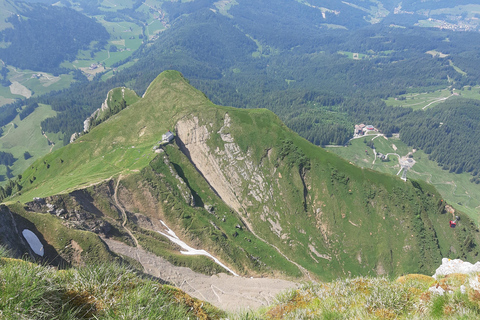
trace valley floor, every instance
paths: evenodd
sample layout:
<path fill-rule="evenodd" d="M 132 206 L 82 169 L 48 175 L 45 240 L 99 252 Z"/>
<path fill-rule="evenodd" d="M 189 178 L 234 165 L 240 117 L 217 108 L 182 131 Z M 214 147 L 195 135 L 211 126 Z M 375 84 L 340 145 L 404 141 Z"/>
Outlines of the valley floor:
<path fill-rule="evenodd" d="M 276 295 L 285 290 L 298 287 L 298 284 L 286 280 L 263 278 L 248 278 L 231 276 L 222 273 L 218 275 L 209 276 L 197 273 L 188 268 L 175 266 L 163 258 L 159 257 L 140 248 L 131 247 L 121 242 L 109 239 L 103 239 L 113 252 L 127 256 L 140 262 L 144 268 L 145 273 L 161 279 L 181 289 L 193 297 L 209 302 L 215 306 L 227 311 L 238 311 L 252 309 L 257 309 L 260 307 L 269 305 L 273 303 Z"/>

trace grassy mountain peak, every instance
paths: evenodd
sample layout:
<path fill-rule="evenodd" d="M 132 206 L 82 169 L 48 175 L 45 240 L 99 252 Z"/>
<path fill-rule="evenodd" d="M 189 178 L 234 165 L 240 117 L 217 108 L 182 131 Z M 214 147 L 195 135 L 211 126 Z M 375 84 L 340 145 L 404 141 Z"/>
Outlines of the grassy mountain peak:
<path fill-rule="evenodd" d="M 166 71 L 157 77 L 152 83 L 148 91 L 143 98 L 120 113 L 111 117 L 104 123 L 92 129 L 90 133 L 79 138 L 73 143 L 35 162 L 24 172 L 22 182 L 24 186 L 24 190 L 18 201 L 30 201 L 34 197 L 43 197 L 59 193 L 64 193 L 80 187 L 96 183 L 125 171 L 134 171 L 143 168 L 156 156 L 152 151 L 152 147 L 160 140 L 163 133 L 173 128 L 175 120 L 186 106 L 192 106 L 191 101 L 195 101 L 194 107 L 204 104 L 210 104 L 203 94 L 190 86 L 180 73 L 172 71 Z"/>
<path fill-rule="evenodd" d="M 480 252 L 478 228 L 463 214 L 459 228 L 450 229 L 448 222 L 451 218 L 445 208 L 445 202 L 432 186 L 414 180 L 405 182 L 396 177 L 353 166 L 339 157 L 311 144 L 291 131 L 271 112 L 265 109 L 247 110 L 214 105 L 176 71 L 165 71 L 154 80 L 142 98 L 97 126 L 71 144 L 35 162 L 21 177 L 22 192 L 11 199 L 26 202 L 33 198 L 64 194 L 64 199 L 55 204 L 68 212 L 76 212 L 68 205 L 68 197 L 79 198 L 71 191 L 81 189 L 90 204 L 82 207 L 87 211 L 92 204 L 97 210 L 90 211 L 99 219 L 106 219 L 120 228 L 129 222 L 130 237 L 137 235 L 135 242 L 161 255 L 166 252 L 158 246 L 159 236 L 145 230 L 156 230 L 153 221 L 161 219 L 195 247 L 204 248 L 216 255 L 241 274 L 317 277 L 325 279 L 354 276 L 399 275 L 407 273 L 432 273 L 443 257 L 475 260 Z M 162 147 L 159 154 L 153 151 L 167 130 L 176 132 L 175 141 Z M 140 222 L 149 219 L 153 222 L 147 226 Z M 121 210 L 126 212 L 123 218 L 118 217 Z M 101 186 L 109 190 L 100 194 Z"/>

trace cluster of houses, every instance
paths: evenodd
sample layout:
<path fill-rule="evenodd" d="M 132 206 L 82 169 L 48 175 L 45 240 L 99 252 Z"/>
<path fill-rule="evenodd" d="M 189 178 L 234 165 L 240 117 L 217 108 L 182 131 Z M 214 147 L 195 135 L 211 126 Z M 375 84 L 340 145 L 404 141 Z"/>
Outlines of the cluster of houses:
<path fill-rule="evenodd" d="M 359 125 L 355 125 L 355 132 L 354 130 L 355 135 L 363 135 L 368 131 L 379 131 L 373 127 L 375 126 L 370 125 L 360 124 Z"/>

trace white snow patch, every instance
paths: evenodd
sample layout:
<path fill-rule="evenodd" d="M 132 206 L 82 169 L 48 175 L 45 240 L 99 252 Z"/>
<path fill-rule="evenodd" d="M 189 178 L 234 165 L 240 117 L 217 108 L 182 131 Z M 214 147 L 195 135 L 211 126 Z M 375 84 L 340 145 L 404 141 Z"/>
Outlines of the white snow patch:
<path fill-rule="evenodd" d="M 214 262 L 221 266 L 222 267 L 227 270 L 235 276 L 239 276 L 234 271 L 230 269 L 221 262 L 216 258 L 206 251 L 204 250 L 198 250 L 191 247 L 177 237 L 175 233 L 161 220 L 160 221 L 164 226 L 167 230 L 167 233 L 162 232 L 160 231 L 156 231 L 166 237 L 171 241 L 178 245 L 183 249 L 186 251 L 180 251 L 181 254 L 190 255 L 203 255 L 209 257 L 214 260 Z"/>
<path fill-rule="evenodd" d="M 36 235 L 31 231 L 27 229 L 22 230 L 22 234 L 27 241 L 33 251 L 38 255 L 43 257 L 44 255 L 44 248 L 42 244 Z"/>

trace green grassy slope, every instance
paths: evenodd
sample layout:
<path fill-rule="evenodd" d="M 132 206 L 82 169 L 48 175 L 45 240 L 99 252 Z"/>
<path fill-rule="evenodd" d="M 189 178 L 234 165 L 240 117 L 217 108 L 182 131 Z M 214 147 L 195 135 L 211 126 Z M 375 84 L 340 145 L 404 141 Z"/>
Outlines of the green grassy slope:
<path fill-rule="evenodd" d="M 443 198 L 455 208 L 464 212 L 472 219 L 478 223 L 480 211 L 480 186 L 470 182 L 471 176 L 469 173 L 456 174 L 443 169 L 435 162 L 428 159 L 428 155 L 419 149 L 415 151 L 399 139 L 394 137 L 387 140 L 382 137 L 378 137 L 373 141 L 377 152 L 384 154 L 390 154 L 388 157 L 389 161 L 384 162 L 379 159 L 374 160 L 374 154 L 372 150 L 363 143 L 363 138 L 352 140 L 348 147 L 334 148 L 326 148 L 331 152 L 336 154 L 360 167 L 368 168 L 395 175 L 399 172 L 400 168 L 398 158 L 394 153 L 402 157 L 406 156 L 410 152 L 415 163 L 411 170 L 408 171 L 407 178 L 422 180 L 434 185 Z M 375 136 L 366 137 L 367 141 L 372 139 Z M 368 155 L 364 152 L 368 150 Z"/>
<path fill-rule="evenodd" d="M 280 295 L 274 305 L 266 309 L 242 315 L 246 318 L 251 319 L 478 319 L 480 312 L 478 305 L 478 288 L 472 284 L 478 282 L 478 274 L 453 274 L 437 279 L 424 275 L 413 274 L 400 277 L 393 281 L 383 278 L 367 278 L 339 279 L 326 283 L 311 283 L 305 284 L 299 289 L 287 291 Z M 434 294 L 428 289 L 432 287 L 442 289 L 448 292 L 443 295 Z"/>
<path fill-rule="evenodd" d="M 143 277 L 124 265 L 114 264 L 92 264 L 87 266 L 65 270 L 60 270 L 46 266 L 38 265 L 8 257 L 8 253 L 0 246 L 0 276 L 3 280 L 0 284 L 0 317 L 7 319 L 139 319 L 216 319 L 223 318 L 225 314 L 208 303 L 200 301 L 191 297 L 180 290 L 167 285 L 162 285 L 156 280 Z"/>
<path fill-rule="evenodd" d="M 110 118 L 103 124 L 96 127 L 87 135 L 81 137 L 73 143 L 35 162 L 24 172 L 22 182 L 26 188 L 18 201 L 29 201 L 36 196 L 40 197 L 64 192 L 106 179 L 126 170 L 138 170 L 144 167 L 156 156 L 151 149 L 161 138 L 162 134 L 173 128 L 175 121 L 189 108 L 201 106 L 206 104 L 213 105 L 205 98 L 203 94 L 191 87 L 175 72 L 166 72 L 152 83 L 151 87 L 158 87 L 158 90 L 149 90 L 143 99 Z M 171 79 L 180 80 L 175 82 Z"/>
<path fill-rule="evenodd" d="M 55 148 L 58 149 L 62 142 L 61 137 L 57 134 L 46 133 L 46 138 L 42 133 L 40 124 L 44 119 L 55 116 L 56 112 L 52 110 L 50 106 L 40 104 L 34 112 L 22 120 L 17 116 L 14 120 L 3 128 L 4 133 L 0 140 L 0 151 L 12 153 L 14 157 L 18 160 L 11 166 L 12 174 L 17 175 L 23 173 L 34 160 L 43 156 Z M 0 166 L 0 174 L 6 174 L 6 167 Z M 24 159 L 24 152 L 29 152 L 32 158 Z M 55 144 L 50 144 L 48 141 L 49 140 Z"/>
<path fill-rule="evenodd" d="M 216 106 L 190 85 L 177 71 L 166 71 L 154 80 L 143 98 L 96 127 L 73 143 L 35 162 L 23 173 L 21 194 L 10 200 L 25 202 L 37 197 L 63 193 L 109 179 L 121 173 L 128 178 L 121 180 L 126 210 L 165 220 L 192 243 L 212 251 L 237 270 L 246 274 L 279 272 L 284 275 L 299 276 L 299 271 L 278 252 L 295 261 L 315 275 L 325 279 L 362 275 L 396 275 L 415 272 L 432 273 L 442 257 L 476 260 L 480 252 L 478 247 L 479 235 L 475 224 L 462 214 L 462 222 L 458 228 L 450 230 L 441 195 L 430 185 L 412 180 L 405 183 L 397 177 L 354 166 L 335 155 L 314 146 L 290 130 L 272 113 L 266 110 L 245 110 Z M 177 146 L 166 146 L 163 154 L 157 155 L 152 150 L 167 129 L 177 130 Z M 126 203 L 128 198 L 140 203 L 143 196 L 155 209 L 141 208 L 137 205 Z M 215 208 L 214 215 L 207 210 L 208 204 Z M 195 205 L 186 198 L 190 193 L 195 200 Z"/>

